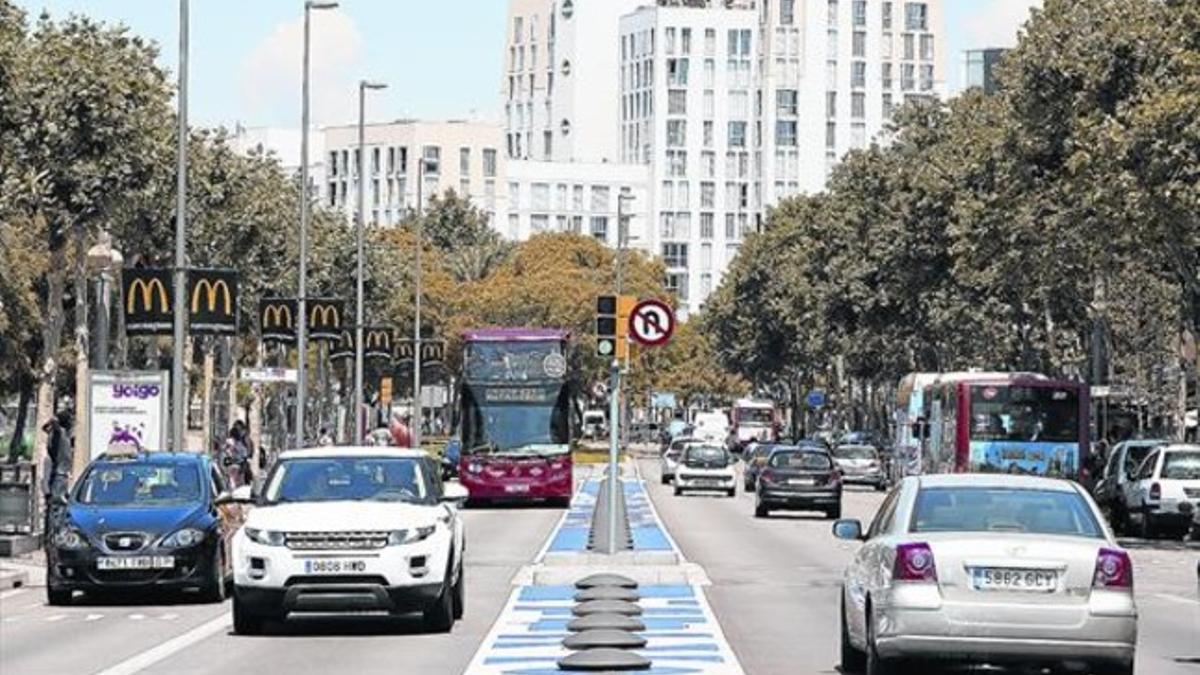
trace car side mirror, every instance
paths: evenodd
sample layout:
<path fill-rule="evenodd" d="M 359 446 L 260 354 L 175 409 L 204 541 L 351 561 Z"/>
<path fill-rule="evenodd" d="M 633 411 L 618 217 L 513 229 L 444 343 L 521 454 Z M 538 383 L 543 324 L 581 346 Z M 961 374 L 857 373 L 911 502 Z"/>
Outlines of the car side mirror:
<path fill-rule="evenodd" d="M 835 537 L 845 540 L 858 541 L 862 541 L 865 539 L 861 522 L 855 519 L 843 519 L 835 521 L 832 527 L 832 530 Z"/>
<path fill-rule="evenodd" d="M 469 497 L 469 491 L 459 483 L 450 482 L 444 485 L 441 501 L 448 503 L 453 503 L 457 505 L 461 505 L 466 502 Z"/>

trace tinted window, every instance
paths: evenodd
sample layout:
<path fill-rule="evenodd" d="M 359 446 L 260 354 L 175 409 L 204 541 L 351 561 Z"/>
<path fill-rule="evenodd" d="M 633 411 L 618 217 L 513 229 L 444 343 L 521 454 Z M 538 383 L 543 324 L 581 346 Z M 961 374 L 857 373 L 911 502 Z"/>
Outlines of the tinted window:
<path fill-rule="evenodd" d="M 971 439 L 979 441 L 1067 442 L 1078 440 L 1080 435 L 1078 420 L 1079 406 L 1078 394 L 1075 390 L 1062 388 L 981 385 L 971 387 Z"/>
<path fill-rule="evenodd" d="M 917 496 L 911 528 L 911 532 L 1010 532 L 1102 538 L 1102 531 L 1085 500 L 1076 492 L 1028 489 L 984 488 L 955 488 L 930 488 L 921 490 Z"/>
<path fill-rule="evenodd" d="M 1131 472 L 1137 468 L 1154 449 L 1162 446 L 1147 445 L 1127 447 L 1125 463 L 1126 471 Z"/>
<path fill-rule="evenodd" d="M 876 451 L 873 448 L 858 446 L 843 446 L 833 450 L 833 455 L 840 459 L 877 459 Z"/>
<path fill-rule="evenodd" d="M 89 504 L 128 507 L 150 507 L 184 503 L 199 500 L 202 490 L 200 473 L 197 466 L 191 464 L 141 463 L 98 463 L 93 465 L 81 482 L 77 492 L 77 499 L 80 503 Z"/>
<path fill-rule="evenodd" d="M 687 449 L 685 461 L 689 464 L 702 464 L 723 467 L 728 463 L 727 453 L 723 448 L 711 446 L 693 446 Z"/>
<path fill-rule="evenodd" d="M 1161 479 L 1186 480 L 1200 480 L 1200 451 L 1175 451 L 1166 453 L 1160 475 Z"/>
<path fill-rule="evenodd" d="M 828 470 L 832 468 L 830 459 L 827 454 L 807 451 L 781 451 L 773 453 L 770 457 L 768 464 L 775 468 L 814 471 Z"/>
<path fill-rule="evenodd" d="M 266 495 L 270 502 L 361 501 L 402 501 L 420 503 L 433 503 L 434 497 L 430 493 L 420 460 L 405 458 L 371 457 L 309 458 L 283 460 L 274 473 Z"/>
<path fill-rule="evenodd" d="M 741 408 L 736 411 L 737 418 L 739 423 L 759 424 L 766 425 L 773 423 L 774 419 L 773 410 L 769 409 L 749 408 Z"/>

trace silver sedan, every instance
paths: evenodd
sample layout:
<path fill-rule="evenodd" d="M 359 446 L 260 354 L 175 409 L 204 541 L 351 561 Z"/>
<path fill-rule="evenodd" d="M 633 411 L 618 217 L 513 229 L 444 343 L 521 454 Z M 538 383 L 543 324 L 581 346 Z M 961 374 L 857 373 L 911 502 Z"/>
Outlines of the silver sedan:
<path fill-rule="evenodd" d="M 921 662 L 932 661 L 1004 665 L 1065 666 L 1100 675 L 1133 673 L 1137 632 L 1137 611 L 1133 595 L 1133 569 L 1129 555 L 1117 545 L 1092 499 L 1076 484 L 1060 480 L 1004 475 L 960 474 L 905 478 L 885 501 L 867 531 L 858 521 L 842 520 L 833 525 L 836 537 L 864 541 L 844 575 L 841 615 L 842 662 L 844 671 L 873 674 L 924 673 Z"/>

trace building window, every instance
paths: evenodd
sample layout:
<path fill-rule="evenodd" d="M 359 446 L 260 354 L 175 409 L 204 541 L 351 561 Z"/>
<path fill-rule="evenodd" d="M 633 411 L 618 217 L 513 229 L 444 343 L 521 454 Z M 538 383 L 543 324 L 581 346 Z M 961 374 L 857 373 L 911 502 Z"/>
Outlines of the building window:
<path fill-rule="evenodd" d="M 533 183 L 531 186 L 531 210 L 546 211 L 550 209 L 550 185 L 546 183 Z"/>
<path fill-rule="evenodd" d="M 668 97 L 668 114 L 675 115 L 686 115 L 687 111 L 687 90 L 670 90 Z"/>
<path fill-rule="evenodd" d="M 881 54 L 882 58 L 888 59 L 892 58 L 894 53 L 893 44 L 893 34 L 889 32 L 882 33 L 881 42 Z"/>
<path fill-rule="evenodd" d="M 893 97 L 891 93 L 884 93 L 882 99 L 882 113 L 885 118 L 889 118 L 893 111 Z"/>
<path fill-rule="evenodd" d="M 572 189 L 572 210 L 579 212 L 584 210 L 584 186 L 580 185 L 574 185 Z"/>
<path fill-rule="evenodd" d="M 914 89 L 915 83 L 915 68 L 914 64 L 908 63 L 903 63 L 901 66 L 901 89 L 904 91 L 910 91 Z"/>
<path fill-rule="evenodd" d="M 852 102 L 851 117 L 857 119 L 863 119 L 865 116 L 865 94 L 861 92 L 854 92 L 852 95 Z"/>
<path fill-rule="evenodd" d="M 794 10 L 795 0 L 780 0 L 780 25 L 794 25 Z"/>
<path fill-rule="evenodd" d="M 688 66 L 689 60 L 686 58 L 672 58 L 667 60 L 667 67 L 668 85 L 684 87 L 688 86 Z"/>
<path fill-rule="evenodd" d="M 914 60 L 915 58 L 914 35 L 910 33 L 906 33 L 902 35 L 903 47 L 903 58 L 906 60 Z"/>
<path fill-rule="evenodd" d="M 700 185 L 701 189 L 700 204 L 700 208 L 714 208 L 715 196 L 715 183 L 709 182 L 702 182 Z"/>
<path fill-rule="evenodd" d="M 827 58 L 831 60 L 837 59 L 838 53 L 838 31 L 835 29 L 831 29 L 827 31 Z"/>
<path fill-rule="evenodd" d="M 543 156 L 546 161 L 550 161 L 552 159 L 553 145 L 553 132 L 548 130 L 543 132 Z"/>
<path fill-rule="evenodd" d="M 440 146 L 425 146 L 423 150 L 423 158 L 426 165 L 423 169 L 425 174 L 437 176 L 440 172 Z"/>
<path fill-rule="evenodd" d="M 662 255 L 665 265 L 669 268 L 688 268 L 688 244 L 684 243 L 679 243 L 669 242 L 662 245 Z"/>
<path fill-rule="evenodd" d="M 710 151 L 706 151 L 701 153 L 702 177 L 705 178 L 715 178 L 715 160 L 716 154 Z"/>
<path fill-rule="evenodd" d="M 710 240 L 714 238 L 714 213 L 705 212 L 700 214 L 700 235 L 701 239 Z"/>
<path fill-rule="evenodd" d="M 685 56 L 690 55 L 691 49 L 691 28 L 682 28 L 680 32 L 680 53 Z"/>
<path fill-rule="evenodd" d="M 668 175 L 672 177 L 685 177 L 687 173 L 687 155 L 686 151 L 673 150 L 667 152 Z"/>
<path fill-rule="evenodd" d="M 891 89 L 893 85 L 893 64 L 889 62 L 883 62 L 881 68 L 881 84 L 884 89 Z"/>
<path fill-rule="evenodd" d="M 836 26 L 838 19 L 838 0 L 828 0 L 827 5 L 827 21 L 830 26 Z"/>
<path fill-rule="evenodd" d="M 716 52 L 716 30 L 710 28 L 705 30 L 705 43 L 704 50 L 705 56 L 715 56 Z"/>
<path fill-rule="evenodd" d="M 610 189 L 606 186 L 592 186 L 591 191 L 591 211 L 594 213 L 609 213 Z"/>
<path fill-rule="evenodd" d="M 923 31 L 928 29 L 928 13 L 926 3 L 909 2 L 905 4 L 905 24 L 906 30 L 915 31 L 919 30 Z"/>
<path fill-rule="evenodd" d="M 852 8 L 853 14 L 853 26 L 867 26 L 867 5 L 866 0 L 854 0 Z"/>
<path fill-rule="evenodd" d="M 835 118 L 837 113 L 837 91 L 828 91 L 826 94 L 826 114 L 827 118 Z"/>
<path fill-rule="evenodd" d="M 675 293 L 680 300 L 686 302 L 688 299 L 688 292 L 687 283 L 688 275 L 685 273 L 669 273 L 666 276 L 664 287 L 669 291 Z"/>
<path fill-rule="evenodd" d="M 497 176 L 497 151 L 494 149 L 483 149 L 483 173 L 484 177 L 493 178 Z"/>
<path fill-rule="evenodd" d="M 934 39 L 932 35 L 928 34 L 923 34 L 920 38 L 920 55 L 922 60 L 927 61 L 932 61 L 934 58 Z"/>
<path fill-rule="evenodd" d="M 513 210 L 519 210 L 520 206 L 520 184 L 517 182 L 509 182 L 509 194 L 508 198 L 509 204 L 509 208 Z"/>
<path fill-rule="evenodd" d="M 608 216 L 592 216 L 590 219 L 590 232 L 592 236 L 600 240 L 606 241 L 608 229 Z"/>
<path fill-rule="evenodd" d="M 881 7 L 882 19 L 882 27 L 885 31 L 891 29 L 893 25 L 893 3 L 889 1 L 890 2 L 883 2 Z"/>
<path fill-rule="evenodd" d="M 728 123 L 728 147 L 746 147 L 746 135 L 747 123 L 743 121 L 737 121 Z"/>
<path fill-rule="evenodd" d="M 464 148 L 460 148 L 460 160 L 459 173 L 463 176 L 469 176 L 470 172 L 470 156 L 471 152 L 470 148 Z"/>
<path fill-rule="evenodd" d="M 933 78 L 934 66 L 927 64 L 922 64 L 920 67 L 920 87 L 921 91 L 930 91 L 933 87 Z"/>
<path fill-rule="evenodd" d="M 712 147 L 714 140 L 714 123 L 710 120 L 705 120 L 703 123 L 703 141 L 704 147 Z"/>
<path fill-rule="evenodd" d="M 546 214 L 535 214 L 530 217 L 531 232 L 534 234 L 544 233 L 549 230 L 549 216 Z"/>
<path fill-rule="evenodd" d="M 837 132 L 836 134 L 837 127 L 836 122 L 828 121 L 826 127 L 826 145 L 827 149 L 832 150 L 836 148 Z"/>
<path fill-rule="evenodd" d="M 381 149 L 377 147 L 372 149 L 372 159 L 371 163 L 372 171 L 372 175 L 376 175 L 380 173 L 381 169 Z"/>
<path fill-rule="evenodd" d="M 674 55 L 676 47 L 676 29 L 673 27 L 668 27 L 664 29 L 664 53 L 668 55 Z"/>
<path fill-rule="evenodd" d="M 866 144 L 866 136 L 865 125 L 861 122 L 857 122 L 851 124 L 851 145 L 855 148 L 864 148 Z"/>
<path fill-rule="evenodd" d="M 866 63 L 862 61 L 856 61 L 852 63 L 852 69 L 851 86 L 857 88 L 864 88 L 866 85 Z"/>
<path fill-rule="evenodd" d="M 726 213 L 725 228 L 725 240 L 737 240 L 737 234 L 736 217 L 734 213 Z"/>
<path fill-rule="evenodd" d="M 776 121 L 776 145 L 786 147 L 795 147 L 797 144 L 797 121 Z"/>
<path fill-rule="evenodd" d="M 852 38 L 852 55 L 857 58 L 865 58 L 866 54 L 866 33 L 862 31 L 854 31 Z"/>
<path fill-rule="evenodd" d="M 704 62 L 704 86 L 709 89 L 713 88 L 715 85 L 715 59 L 706 59 Z"/>

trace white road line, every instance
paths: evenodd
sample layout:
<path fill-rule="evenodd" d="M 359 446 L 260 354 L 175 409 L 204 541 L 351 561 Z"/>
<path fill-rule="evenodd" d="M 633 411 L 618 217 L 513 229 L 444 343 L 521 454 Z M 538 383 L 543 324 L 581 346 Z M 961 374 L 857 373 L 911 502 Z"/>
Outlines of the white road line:
<path fill-rule="evenodd" d="M 55 622 L 63 620 L 67 618 L 67 614 L 57 614 L 49 616 L 44 619 L 45 622 Z"/>
<path fill-rule="evenodd" d="M 161 620 L 167 620 L 167 621 L 176 619 L 180 615 L 172 613 L 165 613 L 158 618 Z"/>
<path fill-rule="evenodd" d="M 0 600 L 6 600 L 10 598 L 18 596 L 26 592 L 27 589 L 21 588 L 11 589 L 6 591 L 0 592 Z"/>
<path fill-rule="evenodd" d="M 1190 598 L 1165 594 L 1155 594 L 1154 597 L 1165 600 L 1182 604 L 1193 605 L 1200 605 L 1200 601 L 1194 600 Z"/>
<path fill-rule="evenodd" d="M 181 651 L 215 634 L 228 629 L 231 624 L 230 612 L 226 611 L 219 616 L 189 631 L 100 672 L 95 675 L 132 675 Z"/>
<path fill-rule="evenodd" d="M 5 623 L 12 623 L 18 621 L 20 617 L 7 617 L 3 619 L 4 624 Z"/>
<path fill-rule="evenodd" d="M 146 615 L 139 613 L 135 613 L 128 615 L 128 619 L 135 621 L 139 621 L 144 619 Z"/>
<path fill-rule="evenodd" d="M 99 620 L 105 616 L 102 614 L 89 614 L 84 618 L 85 622 L 91 622 Z"/>

